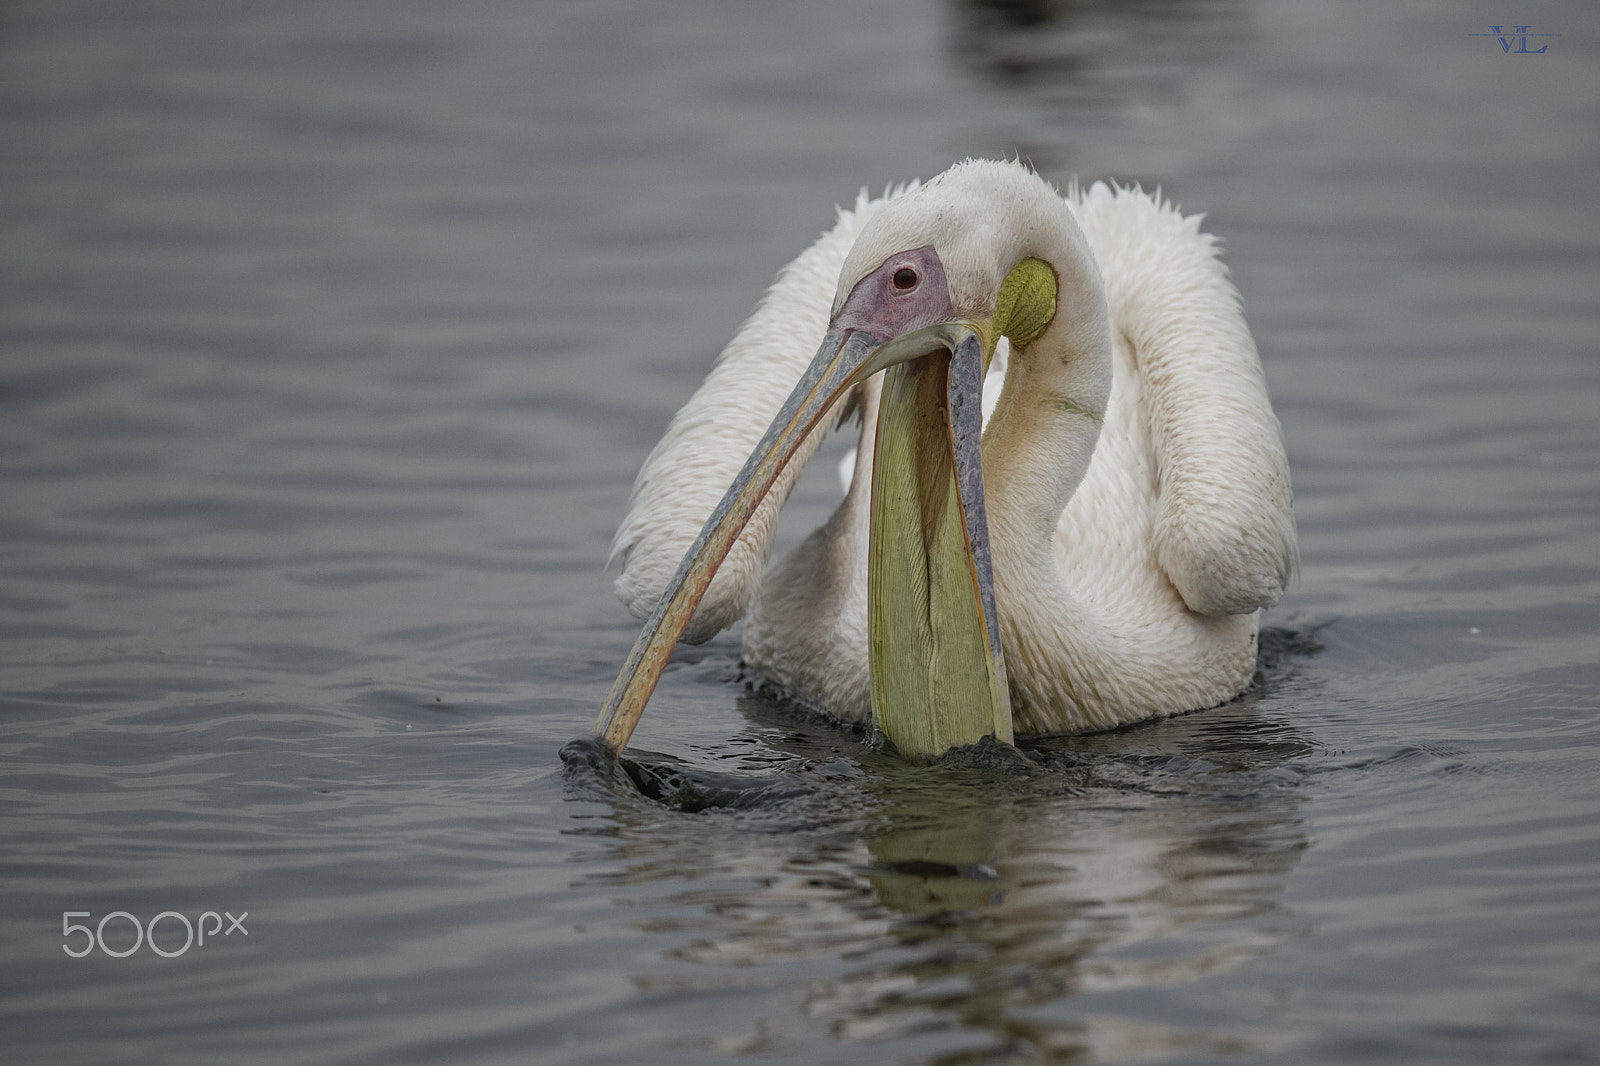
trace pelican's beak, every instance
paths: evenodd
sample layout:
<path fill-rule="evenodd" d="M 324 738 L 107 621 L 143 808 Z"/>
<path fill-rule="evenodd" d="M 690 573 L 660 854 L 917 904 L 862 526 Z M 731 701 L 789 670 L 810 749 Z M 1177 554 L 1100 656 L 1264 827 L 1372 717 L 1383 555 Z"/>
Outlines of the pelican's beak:
<path fill-rule="evenodd" d="M 595 728 L 612 753 L 624 748 L 672 652 L 723 559 L 800 444 L 849 388 L 888 367 L 880 409 L 874 470 L 869 623 L 874 719 L 906 757 L 930 757 L 990 735 L 1011 741 L 1011 722 L 994 602 L 981 469 L 981 387 L 986 359 L 981 327 L 953 321 L 905 333 L 887 342 L 860 328 L 830 330 L 814 359 L 694 542 L 643 630 L 613 687 Z"/>
<path fill-rule="evenodd" d="M 995 603 L 989 534 L 984 502 L 980 441 L 982 428 L 981 393 L 987 362 L 982 332 L 974 325 L 956 324 L 918 332 L 943 331 L 948 351 L 895 363 L 886 373 L 880 400 L 873 469 L 868 607 L 873 717 L 878 727 L 908 759 L 927 759 L 992 736 L 1012 743 L 1012 720 Z"/>

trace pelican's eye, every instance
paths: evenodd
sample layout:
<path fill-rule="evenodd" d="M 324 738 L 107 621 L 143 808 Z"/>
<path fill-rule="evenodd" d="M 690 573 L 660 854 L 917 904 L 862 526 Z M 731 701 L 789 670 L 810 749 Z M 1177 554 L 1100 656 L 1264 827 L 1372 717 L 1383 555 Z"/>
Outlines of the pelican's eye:
<path fill-rule="evenodd" d="M 893 288 L 898 292 L 908 292 L 915 288 L 919 281 L 919 276 L 915 269 L 908 266 L 904 266 L 895 271 L 892 277 Z"/>

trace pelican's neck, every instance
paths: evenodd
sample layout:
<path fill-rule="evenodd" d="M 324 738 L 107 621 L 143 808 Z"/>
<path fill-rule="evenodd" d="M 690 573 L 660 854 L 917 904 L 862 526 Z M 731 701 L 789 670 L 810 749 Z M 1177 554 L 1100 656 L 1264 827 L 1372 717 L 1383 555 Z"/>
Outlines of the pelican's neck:
<path fill-rule="evenodd" d="M 1112 382 L 1112 338 L 1103 283 L 1080 231 L 1062 206 L 1063 223 L 1047 231 L 1033 230 L 1020 252 L 1047 261 L 1058 274 L 1057 312 L 1049 327 L 1028 347 L 1012 352 L 1001 394 L 983 439 L 985 493 L 1003 642 L 1012 684 L 1014 713 L 1032 714 L 1041 697 L 1049 701 L 1061 721 L 1094 724 L 1101 668 L 1114 657 L 1114 644 L 1101 621 L 1085 610 L 1064 584 L 1053 553 L 1062 512 L 1085 477 L 1101 430 Z M 1049 692 L 1030 692 L 1030 679 L 1045 673 L 1063 683 Z M 1039 730 L 1038 722 L 1017 720 L 1018 732 Z"/>
<path fill-rule="evenodd" d="M 1103 420 L 1112 382 L 1112 340 L 1103 283 L 1084 238 L 1063 204 L 1051 228 L 1030 227 L 1023 238 L 1013 238 L 1017 258 L 1036 256 L 1050 265 L 1057 273 L 1057 312 L 1047 329 L 1026 348 L 1012 350 L 1003 389 L 983 438 L 984 474 L 991 529 L 1013 555 L 1031 565 L 1050 568 L 1053 540 L 1062 512 L 1087 471 Z"/>

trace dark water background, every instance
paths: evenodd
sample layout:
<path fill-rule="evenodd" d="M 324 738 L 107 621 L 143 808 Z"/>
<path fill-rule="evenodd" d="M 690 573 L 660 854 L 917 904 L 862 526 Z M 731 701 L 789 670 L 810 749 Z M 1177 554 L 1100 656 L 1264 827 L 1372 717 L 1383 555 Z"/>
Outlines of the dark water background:
<path fill-rule="evenodd" d="M 0 1054 L 15 1063 L 462 1063 L 1595 1062 L 1600 1050 L 1600 9 L 1584 3 L 1127 2 L 303 2 L 7 0 L 0 10 Z M 865 186 L 934 174 L 960 156 L 1019 153 L 1053 179 L 1113 177 L 1161 186 L 1221 234 L 1261 349 L 1294 466 L 1305 571 L 1269 624 L 1262 684 L 1231 706 L 1138 729 L 1036 745 L 1020 759 L 908 770 L 738 684 L 736 634 L 679 657 L 636 738 L 641 793 L 557 756 L 590 722 L 636 632 L 601 570 L 637 464 L 774 272 Z M 65 957 L 62 912 L 247 912 L 246 927 L 177 956 Z M 793 505 L 790 542 L 832 506 L 832 471 L 812 471 Z M 1542 55 L 1502 51 L 1490 24 L 1561 34 Z M 104 932 L 114 952 L 134 942 L 118 918 Z M 176 951 L 183 930 L 169 918 L 156 941 Z"/>

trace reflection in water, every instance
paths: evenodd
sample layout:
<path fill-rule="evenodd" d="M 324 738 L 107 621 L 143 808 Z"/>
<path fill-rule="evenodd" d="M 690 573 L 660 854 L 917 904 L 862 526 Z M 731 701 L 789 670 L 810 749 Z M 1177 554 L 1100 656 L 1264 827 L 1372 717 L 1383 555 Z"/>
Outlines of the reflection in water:
<path fill-rule="evenodd" d="M 657 901 L 672 916 L 649 922 L 651 931 L 681 934 L 666 957 L 694 967 L 792 965 L 799 960 L 833 960 L 832 972 L 811 984 L 804 1013 L 839 1040 L 938 1035 L 933 1062 L 968 1062 L 1043 1055 L 1057 1061 L 1115 1046 L 1155 1056 L 1211 1049 L 1218 1035 L 1107 1021 L 1088 1010 L 1082 998 L 1096 993 L 1177 986 L 1256 957 L 1297 928 L 1273 898 L 1307 843 L 1298 816 L 1300 771 L 1311 742 L 1282 719 L 1258 715 L 1252 695 L 1220 709 L 1109 734 L 1042 741 L 1021 752 L 984 752 L 926 767 L 905 766 L 824 725 L 797 721 L 790 709 L 748 694 L 741 706 L 754 728 L 734 744 L 744 768 L 762 766 L 760 778 L 703 770 L 647 756 L 629 772 L 659 797 L 654 803 L 626 788 L 612 793 L 613 826 L 603 859 L 608 885 L 692 880 L 698 887 Z M 781 1019 L 766 1019 L 746 1039 L 764 1047 Z M 703 799 L 719 789 L 735 809 L 709 809 Z M 640 977 L 642 988 L 664 978 Z"/>

